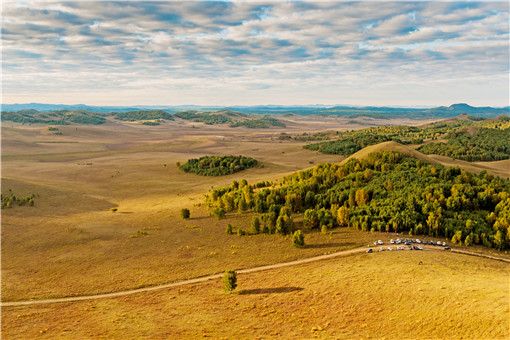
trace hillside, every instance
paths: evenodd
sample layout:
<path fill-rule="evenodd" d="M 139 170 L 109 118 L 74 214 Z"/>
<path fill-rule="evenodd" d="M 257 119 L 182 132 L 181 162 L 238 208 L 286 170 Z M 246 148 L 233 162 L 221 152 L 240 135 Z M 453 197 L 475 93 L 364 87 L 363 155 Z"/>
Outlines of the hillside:
<path fill-rule="evenodd" d="M 376 145 L 372 145 L 365 148 L 357 152 L 340 162 L 342 165 L 347 163 L 353 159 L 363 160 L 367 158 L 369 154 L 376 152 L 387 151 L 394 151 L 399 152 L 431 164 L 441 164 L 438 161 L 420 152 L 409 146 L 403 145 L 399 143 L 392 141 L 388 141 Z"/>

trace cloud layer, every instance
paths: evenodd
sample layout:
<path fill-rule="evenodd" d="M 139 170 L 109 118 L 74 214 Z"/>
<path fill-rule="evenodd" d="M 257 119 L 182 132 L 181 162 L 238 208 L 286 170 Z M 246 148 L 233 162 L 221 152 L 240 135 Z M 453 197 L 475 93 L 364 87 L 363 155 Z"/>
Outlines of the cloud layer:
<path fill-rule="evenodd" d="M 509 57 L 509 2 L 267 2 L 108 2 L 78 2 L 4 3 L 2 30 L 3 58 L 3 102 L 39 102 L 131 105 L 138 104 L 190 104 L 213 105 L 297 104 L 434 105 L 464 101 L 476 105 L 508 105 Z"/>

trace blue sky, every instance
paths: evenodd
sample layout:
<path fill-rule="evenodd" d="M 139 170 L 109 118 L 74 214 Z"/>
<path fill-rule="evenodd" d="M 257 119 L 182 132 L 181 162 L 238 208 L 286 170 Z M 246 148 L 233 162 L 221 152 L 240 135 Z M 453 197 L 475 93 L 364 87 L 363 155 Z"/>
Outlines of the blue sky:
<path fill-rule="evenodd" d="M 2 43 L 2 99 L 4 103 L 25 103 L 29 102 L 102 105 L 247 105 L 270 104 L 292 105 L 325 104 L 432 106 L 464 102 L 474 105 L 509 106 L 509 2 L 294 2 L 223 2 L 175 1 L 139 2 L 133 1 L 3 2 Z"/>

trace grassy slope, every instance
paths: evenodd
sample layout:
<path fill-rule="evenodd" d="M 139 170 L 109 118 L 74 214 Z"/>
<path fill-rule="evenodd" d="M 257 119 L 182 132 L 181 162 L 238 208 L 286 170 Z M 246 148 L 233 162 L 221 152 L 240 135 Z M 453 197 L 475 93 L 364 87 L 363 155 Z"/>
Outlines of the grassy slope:
<path fill-rule="evenodd" d="M 290 338 L 348 338 L 377 337 L 419 339 L 442 338 L 505 338 L 509 337 L 508 306 L 509 265 L 505 263 L 438 251 L 422 252 L 407 251 L 357 255 L 328 261 L 243 275 L 238 278 L 238 291 L 233 294 L 224 294 L 219 280 L 183 287 L 113 299 L 27 307 L 7 307 L 2 309 L 2 334 L 5 339 L 18 338 L 69 338 L 102 337 L 129 338 L 136 337 L 163 338 L 167 337 L 194 338 L 205 336 L 216 338 L 265 338 L 269 337 Z"/>

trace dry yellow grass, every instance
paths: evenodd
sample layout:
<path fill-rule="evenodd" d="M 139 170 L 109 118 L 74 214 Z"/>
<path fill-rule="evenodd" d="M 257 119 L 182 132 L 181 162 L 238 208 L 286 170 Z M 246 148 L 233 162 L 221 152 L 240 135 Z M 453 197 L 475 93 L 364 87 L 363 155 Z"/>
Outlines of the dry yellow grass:
<path fill-rule="evenodd" d="M 35 207 L 17 207 L 2 210 L 2 301 L 81 295 L 117 291 L 220 272 L 228 268 L 243 268 L 291 260 L 358 246 L 383 237 L 346 229 L 334 230 L 332 237 L 314 232 L 306 235 L 306 249 L 292 249 L 290 240 L 276 235 L 247 237 L 229 236 L 223 233 L 228 222 L 249 230 L 250 214 L 232 214 L 220 221 L 210 218 L 204 207 L 194 206 L 211 187 L 227 185 L 233 180 L 245 178 L 251 183 L 263 180 L 277 180 L 286 175 L 322 162 L 340 162 L 344 157 L 322 154 L 302 149 L 303 142 L 277 140 L 280 132 L 297 133 L 335 129 L 353 129 L 339 118 L 294 117 L 288 119 L 286 129 L 252 130 L 193 124 L 177 120 L 153 128 L 129 123 L 109 123 L 104 126 L 59 126 L 62 136 L 49 135 L 44 126 L 2 125 L 2 193 L 11 188 L 16 195 L 36 194 Z M 224 295 L 216 282 L 176 290 L 94 302 L 2 309 L 2 335 L 6 338 L 31 338 L 36 335 L 50 338 L 111 337 L 122 338 L 198 337 L 207 324 L 205 335 L 250 338 L 254 336 L 266 337 L 275 330 L 283 337 L 311 337 L 315 335 L 347 337 L 367 336 L 354 326 L 356 312 L 366 316 L 364 296 L 375 297 L 363 283 L 353 291 L 353 278 L 359 277 L 359 282 L 382 276 L 363 276 L 354 264 L 361 260 L 384 259 L 392 254 L 372 258 L 352 257 L 336 261 L 300 267 L 297 273 L 288 268 L 272 272 L 270 281 L 261 273 L 246 276 L 240 288 L 249 291 L 245 294 Z M 240 154 L 258 159 L 265 166 L 224 177 L 201 177 L 179 171 L 174 163 L 208 154 Z M 388 314 L 379 314 L 367 334 L 377 337 L 376 328 L 398 338 L 382 318 L 405 315 L 387 306 Z M 431 337 L 443 330 L 441 316 L 430 320 L 422 317 L 430 336 L 420 333 L 418 337 Z M 494 279 L 482 272 L 472 272 L 479 286 Z M 181 207 L 191 207 L 192 219 L 183 222 L 179 215 Z M 390 283 L 373 291 L 397 294 Z M 451 333 L 466 337 L 470 328 L 456 327 Z M 250 307 L 261 298 L 267 306 L 259 311 Z M 496 337 L 508 330 L 505 325 L 490 330 Z M 501 171 L 507 163 L 493 163 L 491 172 Z M 335 295 L 339 287 L 348 294 L 337 301 Z M 474 264 L 483 259 L 452 258 Z M 330 277 L 332 281 L 317 279 L 319 272 Z M 319 327 L 336 332 L 317 331 L 312 333 L 310 328 Z M 140 230 L 147 231 L 147 236 L 131 237 Z M 467 306 L 462 302 L 455 305 L 458 312 Z M 344 321 L 344 326 L 328 319 L 334 317 Z M 290 296 L 290 307 L 299 318 L 285 308 Z M 352 280 L 345 277 L 335 276 L 353 272 Z M 319 318 L 311 317 L 311 309 L 321 314 Z M 483 321 L 482 316 L 475 314 L 473 322 Z M 467 301 L 477 292 L 466 291 Z M 422 272 L 408 272 L 409 277 L 419 276 Z M 333 298 L 336 302 L 329 307 L 326 303 Z M 337 328 L 325 328 L 326 321 Z M 406 292 L 406 284 L 396 285 Z M 336 263 L 346 267 L 327 267 Z M 423 296 L 425 306 L 432 304 Z M 478 305 L 481 311 L 490 306 Z M 284 287 L 301 287 L 294 290 Z"/>
<path fill-rule="evenodd" d="M 322 338 L 453 339 L 464 338 L 503 339 L 509 337 L 509 265 L 502 262 L 438 251 L 418 252 L 407 251 L 356 255 L 320 262 L 238 276 L 238 290 L 233 294 L 223 293 L 220 280 L 121 298 L 27 307 L 2 307 L 2 334 L 5 339 L 28 338 L 142 338 L 194 338 L 203 337 L 240 339 L 267 338 Z"/>

